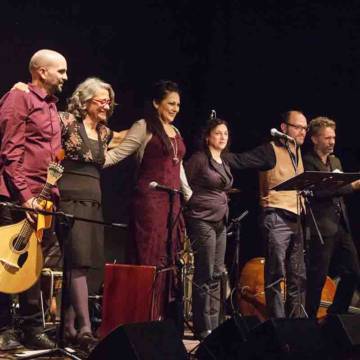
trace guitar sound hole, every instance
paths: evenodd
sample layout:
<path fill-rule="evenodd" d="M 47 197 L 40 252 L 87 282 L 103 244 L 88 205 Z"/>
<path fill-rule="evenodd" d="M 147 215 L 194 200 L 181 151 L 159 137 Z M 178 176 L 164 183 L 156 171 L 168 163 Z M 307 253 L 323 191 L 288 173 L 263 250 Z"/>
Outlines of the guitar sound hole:
<path fill-rule="evenodd" d="M 12 244 L 13 248 L 17 251 L 21 251 L 26 247 L 27 243 L 27 242 L 25 238 L 26 237 L 18 236 L 13 240 Z"/>
<path fill-rule="evenodd" d="M 19 256 L 18 262 L 18 266 L 21 268 L 24 264 L 26 261 L 28 257 L 28 252 L 25 252 Z"/>

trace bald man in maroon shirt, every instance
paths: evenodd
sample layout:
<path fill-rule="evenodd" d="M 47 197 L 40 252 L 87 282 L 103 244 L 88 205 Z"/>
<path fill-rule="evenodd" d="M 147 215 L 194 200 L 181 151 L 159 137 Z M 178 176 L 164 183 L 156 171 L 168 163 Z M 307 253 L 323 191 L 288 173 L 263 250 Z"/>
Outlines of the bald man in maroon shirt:
<path fill-rule="evenodd" d="M 47 170 L 49 163 L 56 158 L 56 153 L 61 147 L 61 136 L 60 123 L 56 106 L 57 99 L 55 93 L 61 92 L 63 84 L 67 79 L 67 61 L 62 55 L 55 51 L 43 49 L 38 51 L 32 56 L 29 65 L 32 81 L 28 85 L 29 91 L 25 92 L 16 89 L 6 93 L 0 101 L 0 134 L 1 138 L 0 153 L 0 201 L 11 201 L 30 208 L 38 208 L 39 206 L 35 200 L 46 182 Z M 41 317 L 39 281 L 33 287 L 19 295 L 20 308 L 19 313 L 22 320 L 22 328 L 24 344 L 33 348 L 47 348 L 55 346 L 54 342 L 43 333 Z M 0 293 L 0 350 L 10 350 L 20 346 L 17 336 L 18 332 L 13 327 L 13 322 L 10 311 L 11 300 L 9 295 Z M 0 207 L 0 226 L 15 222 L 14 215 L 8 208 Z M 54 187 L 51 194 L 54 201 L 58 200 L 58 189 Z M 31 221 L 35 221 L 33 213 L 28 212 L 27 216 Z"/>

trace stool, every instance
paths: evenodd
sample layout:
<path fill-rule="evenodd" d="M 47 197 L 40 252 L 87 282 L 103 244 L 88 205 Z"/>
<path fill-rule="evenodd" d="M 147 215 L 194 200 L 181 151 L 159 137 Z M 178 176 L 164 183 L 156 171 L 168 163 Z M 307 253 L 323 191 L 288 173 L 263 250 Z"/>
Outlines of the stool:
<path fill-rule="evenodd" d="M 55 270 L 48 268 L 44 268 L 41 273 L 41 294 L 40 292 L 41 299 L 41 303 L 43 322 L 44 327 L 49 324 L 55 324 L 57 319 L 58 312 L 57 299 L 58 294 L 59 296 L 59 291 L 62 287 L 62 281 L 63 275 L 62 271 Z M 45 290 L 48 297 L 47 303 L 48 308 L 46 311 L 44 304 L 44 294 Z M 48 322 L 45 320 L 50 320 Z M 45 280 L 48 279 L 48 281 Z M 47 288 L 44 287 L 47 286 Z"/>

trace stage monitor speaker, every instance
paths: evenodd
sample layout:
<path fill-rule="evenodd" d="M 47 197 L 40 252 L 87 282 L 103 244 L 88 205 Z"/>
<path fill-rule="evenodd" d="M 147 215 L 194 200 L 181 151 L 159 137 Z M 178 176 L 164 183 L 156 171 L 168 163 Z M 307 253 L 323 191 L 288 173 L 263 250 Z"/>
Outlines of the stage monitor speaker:
<path fill-rule="evenodd" d="M 360 359 L 360 314 L 344 314 L 340 315 L 336 314 L 332 314 L 327 316 L 324 320 L 321 325 L 323 332 L 327 339 L 328 344 L 331 346 L 333 352 L 337 352 L 341 353 L 348 352 L 355 352 L 358 356 L 353 358 Z"/>
<path fill-rule="evenodd" d="M 258 359 L 269 360 L 278 359 L 301 360 L 306 360 L 325 359 L 324 354 L 324 343 L 321 330 L 315 319 L 289 319 L 282 318 L 278 319 L 271 319 L 254 328 L 249 335 L 249 340 L 246 347 L 250 354 L 244 359 Z"/>
<path fill-rule="evenodd" d="M 121 264 L 106 264 L 104 278 L 104 290 L 102 308 L 102 322 L 100 330 L 101 339 L 122 324 L 137 323 L 155 320 L 152 315 L 152 311 L 153 297 L 157 295 L 154 292 L 154 284 L 156 272 L 156 266 L 129 265 Z"/>
<path fill-rule="evenodd" d="M 203 340 L 196 352 L 196 357 L 201 360 L 214 359 L 241 359 L 244 354 L 244 350 L 241 344 L 246 341 L 251 329 L 261 323 L 256 316 L 243 316 L 236 314 L 224 322 L 218 327 L 212 331 L 212 333 Z"/>
<path fill-rule="evenodd" d="M 166 321 L 158 321 L 143 323 L 138 323 L 123 325 L 114 330 L 100 342 L 89 356 L 87 360 L 111 360 L 115 359 L 138 360 L 183 360 L 187 359 L 187 353 L 183 343 L 172 321 L 168 320 Z"/>

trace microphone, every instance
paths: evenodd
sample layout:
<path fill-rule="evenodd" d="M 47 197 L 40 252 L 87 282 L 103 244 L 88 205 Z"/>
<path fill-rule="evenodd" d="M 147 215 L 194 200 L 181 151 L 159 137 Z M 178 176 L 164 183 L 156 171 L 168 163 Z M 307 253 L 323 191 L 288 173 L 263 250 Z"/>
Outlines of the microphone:
<path fill-rule="evenodd" d="M 155 190 L 159 191 L 163 191 L 172 194 L 182 194 L 182 192 L 181 190 L 173 189 L 164 185 L 162 185 L 156 182 L 157 181 L 153 181 L 149 183 L 149 188 Z"/>
<path fill-rule="evenodd" d="M 210 120 L 215 120 L 217 117 L 216 110 L 212 109 L 214 110 L 211 110 L 210 116 Z"/>
<path fill-rule="evenodd" d="M 283 139 L 287 141 L 290 141 L 296 143 L 294 138 L 291 137 L 279 131 L 275 128 L 272 128 L 270 131 L 272 137 L 278 138 L 279 139 Z"/>

